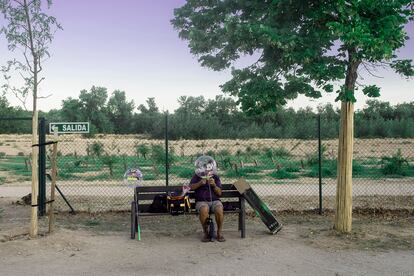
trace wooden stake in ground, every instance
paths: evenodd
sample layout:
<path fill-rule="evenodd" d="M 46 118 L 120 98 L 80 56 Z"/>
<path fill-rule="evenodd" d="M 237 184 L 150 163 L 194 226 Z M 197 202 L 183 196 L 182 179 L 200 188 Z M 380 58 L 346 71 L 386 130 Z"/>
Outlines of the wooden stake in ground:
<path fill-rule="evenodd" d="M 337 181 L 335 225 L 335 229 L 344 233 L 349 233 L 352 229 L 352 170 L 353 148 L 353 124 L 354 106 L 352 102 L 342 102 L 341 109 L 341 116 L 338 155 Z"/>
<path fill-rule="evenodd" d="M 38 201 L 37 202 L 38 194 L 38 149 L 40 149 L 36 146 L 32 148 L 32 175 L 31 198 L 31 220 L 29 236 L 33 238 L 37 237 L 38 233 L 38 205 L 37 207 Z M 32 145 L 38 144 L 37 143 L 38 118 L 38 111 L 34 111 L 32 121 Z"/>
<path fill-rule="evenodd" d="M 49 209 L 49 233 L 53 232 L 54 230 L 55 219 L 54 212 L 55 189 L 56 185 L 57 175 L 57 143 L 54 143 L 53 146 L 51 162 L 51 179 L 52 177 L 51 184 L 51 193 Z"/>

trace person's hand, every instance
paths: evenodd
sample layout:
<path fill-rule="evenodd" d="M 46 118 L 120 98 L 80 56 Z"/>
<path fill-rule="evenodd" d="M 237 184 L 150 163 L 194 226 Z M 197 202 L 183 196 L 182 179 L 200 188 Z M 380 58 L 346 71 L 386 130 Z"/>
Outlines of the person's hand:
<path fill-rule="evenodd" d="M 198 182 L 202 185 L 205 185 L 207 183 L 207 179 L 202 179 Z"/>
<path fill-rule="evenodd" d="M 209 178 L 208 180 L 208 184 L 212 186 L 214 188 L 216 185 L 214 178 Z"/>

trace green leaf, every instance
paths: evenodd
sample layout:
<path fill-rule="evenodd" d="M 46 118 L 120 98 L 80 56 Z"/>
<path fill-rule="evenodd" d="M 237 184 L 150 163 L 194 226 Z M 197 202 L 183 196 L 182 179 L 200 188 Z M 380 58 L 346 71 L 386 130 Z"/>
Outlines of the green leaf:
<path fill-rule="evenodd" d="M 328 84 L 324 86 L 323 89 L 325 92 L 329 93 L 333 92 L 333 85 L 332 84 Z"/>
<path fill-rule="evenodd" d="M 414 75 L 414 67 L 412 64 L 412 60 L 395 60 L 391 65 L 392 68 L 399 74 L 406 77 L 413 77 Z"/>
<path fill-rule="evenodd" d="M 347 89 L 346 87 L 342 86 L 340 90 L 337 91 L 338 95 L 335 101 L 350 102 L 351 102 L 355 103 L 356 101 L 355 94 L 354 96 L 354 91 L 352 90 Z"/>
<path fill-rule="evenodd" d="M 370 85 L 363 88 L 363 92 L 366 96 L 371 97 L 379 97 L 380 95 L 380 88 L 378 86 L 374 85 Z"/>

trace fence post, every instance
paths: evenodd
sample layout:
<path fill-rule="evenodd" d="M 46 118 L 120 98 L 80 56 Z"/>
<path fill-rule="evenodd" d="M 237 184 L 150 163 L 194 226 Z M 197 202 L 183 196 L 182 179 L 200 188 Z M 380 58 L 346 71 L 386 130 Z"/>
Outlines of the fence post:
<path fill-rule="evenodd" d="M 39 138 L 39 151 L 38 164 L 39 162 L 38 171 L 38 185 L 39 189 L 38 200 L 38 215 L 43 217 L 46 213 L 46 180 L 46 151 L 44 143 L 46 142 L 46 127 L 45 118 L 41 117 L 39 121 L 39 128 L 38 132 Z"/>
<path fill-rule="evenodd" d="M 169 184 L 169 152 L 168 143 L 169 145 L 168 136 L 168 110 L 165 114 L 165 154 L 166 152 L 165 161 L 166 181 L 166 186 L 170 185 Z"/>
<path fill-rule="evenodd" d="M 317 121 L 318 119 L 318 165 L 319 173 L 318 171 L 319 179 L 319 213 L 321 216 L 322 212 L 322 154 L 321 135 L 321 115 L 319 112 L 318 116 Z"/>

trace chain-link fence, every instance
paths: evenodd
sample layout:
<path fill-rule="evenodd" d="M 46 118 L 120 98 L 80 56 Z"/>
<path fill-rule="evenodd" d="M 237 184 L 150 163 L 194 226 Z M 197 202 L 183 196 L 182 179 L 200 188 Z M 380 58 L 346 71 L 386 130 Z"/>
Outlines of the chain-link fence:
<path fill-rule="evenodd" d="M 318 121 L 315 117 L 314 124 L 315 139 L 254 139 L 232 140 L 228 139 L 194 140 L 167 140 L 151 140 L 138 135 L 98 135 L 94 138 L 85 138 L 79 135 L 64 135 L 59 137 L 58 152 L 58 187 L 67 200 L 76 211 L 86 211 L 95 212 L 113 210 L 128 210 L 132 196 L 132 189 L 123 182 L 123 174 L 128 168 L 139 167 L 145 176 L 142 185 L 180 185 L 188 183 L 194 172 L 194 162 L 197 157 L 204 154 L 214 157 L 218 164 L 220 177 L 223 183 L 232 183 L 241 177 L 245 178 L 272 209 L 279 210 L 293 209 L 300 210 L 322 208 L 333 209 L 335 201 L 337 165 L 336 160 L 338 145 L 338 139 L 324 139 L 324 123 L 322 119 L 320 153 L 318 139 Z M 355 139 L 353 170 L 353 207 L 374 208 L 414 208 L 414 139 Z M 11 162 L 26 160 L 24 149 L 19 147 L 20 156 L 14 157 L 10 154 L 0 162 L 0 170 L 12 170 Z M 57 207 L 61 210 L 70 210 L 60 193 L 57 197 Z M 21 171 L 15 174 L 23 173 L 25 165 L 21 163 Z M 25 185 L 25 181 L 16 181 L 19 186 Z M 26 178 L 30 176 L 30 172 L 24 172 Z M 321 183 L 318 172 L 322 173 Z"/>

